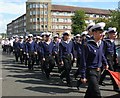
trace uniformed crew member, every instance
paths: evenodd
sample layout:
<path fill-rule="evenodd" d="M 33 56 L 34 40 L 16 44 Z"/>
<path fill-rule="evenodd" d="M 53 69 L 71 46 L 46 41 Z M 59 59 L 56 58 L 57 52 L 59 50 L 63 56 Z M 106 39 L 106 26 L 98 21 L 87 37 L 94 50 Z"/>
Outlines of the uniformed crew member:
<path fill-rule="evenodd" d="M 30 70 L 34 70 L 35 56 L 35 54 L 37 54 L 36 48 L 35 44 L 36 45 L 34 41 L 33 40 L 33 36 L 34 35 L 30 34 L 28 36 L 28 42 L 26 44 L 26 53 L 28 57 L 28 69 Z"/>
<path fill-rule="evenodd" d="M 26 44 L 28 41 L 28 36 L 25 36 L 24 45 L 24 51 L 23 49 L 24 53 L 24 60 L 26 67 L 28 63 L 28 57 L 26 51 Z"/>
<path fill-rule="evenodd" d="M 81 35 L 79 34 L 78 33 L 75 37 L 74 45 L 77 56 L 77 66 L 78 68 L 74 75 L 75 79 L 76 79 L 79 74 L 80 67 L 81 63 L 81 58 L 82 48 Z"/>
<path fill-rule="evenodd" d="M 60 43 L 59 48 L 60 64 L 63 65 L 64 69 L 61 74 L 60 77 L 61 79 L 66 78 L 67 84 L 68 86 L 72 86 L 71 83 L 70 73 L 72 65 L 72 62 L 73 60 L 76 61 L 76 57 L 74 47 L 73 41 L 70 40 L 70 31 L 65 31 L 63 34 L 63 39 Z"/>
<path fill-rule="evenodd" d="M 58 72 L 60 72 L 59 59 L 59 36 L 56 34 L 55 36 L 54 34 L 53 41 L 56 47 L 56 51 L 57 50 L 55 54 L 55 60 L 58 68 Z"/>
<path fill-rule="evenodd" d="M 17 35 L 15 37 L 15 41 L 13 43 L 13 51 L 15 55 L 16 62 L 18 62 L 19 54 L 19 39 Z"/>
<path fill-rule="evenodd" d="M 95 97 L 96 98 L 101 98 L 101 95 L 99 87 L 99 83 L 100 73 L 101 71 L 100 70 L 103 62 L 103 65 L 104 63 L 106 70 L 108 67 L 107 61 L 104 55 L 103 47 L 104 45 L 101 39 L 102 37 L 103 29 L 105 25 L 105 23 L 99 23 L 97 24 L 96 25 L 92 27 L 93 37 L 94 35 L 94 40 L 89 40 L 84 47 L 82 51 L 83 51 L 82 54 L 83 58 L 82 60 L 83 64 L 82 62 L 80 73 L 81 73 L 81 81 L 82 83 L 86 83 L 87 80 L 88 82 L 88 86 L 87 90 L 85 94 L 85 98 Z"/>
<path fill-rule="evenodd" d="M 51 39 L 50 36 L 52 35 L 50 33 L 46 33 L 45 35 L 46 37 L 44 42 L 42 42 L 42 54 L 43 66 L 42 64 L 43 68 L 43 69 L 46 75 L 46 78 L 49 78 L 50 72 L 51 74 L 53 67 L 54 69 L 55 63 L 54 57 L 55 55 L 56 49 L 55 45 Z"/>
<path fill-rule="evenodd" d="M 39 45 L 41 38 L 40 36 L 36 36 L 36 41 L 35 42 L 36 46 L 35 44 L 37 50 L 37 54 L 35 56 L 35 61 L 38 66 L 40 63 L 40 59 L 39 55 L 40 57 L 39 52 L 39 48 L 38 50 L 39 46 Z"/>
<path fill-rule="evenodd" d="M 23 64 L 24 58 L 24 50 L 23 52 L 24 48 L 24 41 L 23 36 L 20 36 L 19 39 L 19 44 L 18 42 L 19 46 L 19 52 L 20 60 L 21 64 Z"/>

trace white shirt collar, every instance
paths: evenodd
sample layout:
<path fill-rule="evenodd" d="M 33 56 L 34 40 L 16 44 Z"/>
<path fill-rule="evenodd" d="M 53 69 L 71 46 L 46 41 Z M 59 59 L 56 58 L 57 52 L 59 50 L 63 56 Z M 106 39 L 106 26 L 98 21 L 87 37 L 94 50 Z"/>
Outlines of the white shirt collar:
<path fill-rule="evenodd" d="M 113 43 L 115 41 L 112 39 L 109 40 Z"/>
<path fill-rule="evenodd" d="M 102 41 L 101 40 L 96 43 L 98 47 L 100 46 Z"/>

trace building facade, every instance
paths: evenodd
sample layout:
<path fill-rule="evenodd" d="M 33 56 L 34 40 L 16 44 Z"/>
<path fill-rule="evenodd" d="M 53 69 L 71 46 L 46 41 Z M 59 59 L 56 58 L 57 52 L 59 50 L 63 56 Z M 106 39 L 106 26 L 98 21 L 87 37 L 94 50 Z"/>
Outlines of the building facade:
<path fill-rule="evenodd" d="M 93 22 L 98 18 L 109 18 L 110 12 L 109 10 L 98 9 L 92 8 L 76 7 L 72 6 L 56 5 L 52 5 L 51 0 L 28 0 L 26 3 L 26 14 L 25 14 L 14 20 L 10 23 L 7 26 L 7 34 L 10 35 L 16 35 L 14 34 L 22 35 L 26 35 L 27 33 L 31 33 L 37 35 L 35 34 L 39 34 L 43 32 L 61 33 L 65 31 L 66 30 L 70 30 L 72 29 L 71 26 L 72 23 L 71 16 L 73 16 L 76 10 L 84 10 L 86 14 L 89 18 L 85 20 L 87 24 L 88 23 Z"/>

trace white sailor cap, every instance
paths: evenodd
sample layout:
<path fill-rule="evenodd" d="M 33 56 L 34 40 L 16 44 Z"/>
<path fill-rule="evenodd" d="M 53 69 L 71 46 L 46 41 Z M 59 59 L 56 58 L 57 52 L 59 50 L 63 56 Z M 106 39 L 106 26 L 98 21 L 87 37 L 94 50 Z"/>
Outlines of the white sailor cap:
<path fill-rule="evenodd" d="M 82 35 L 78 34 L 74 37 L 80 37 Z"/>
<path fill-rule="evenodd" d="M 25 36 L 25 39 L 29 38 L 27 37 L 29 36 Z"/>
<path fill-rule="evenodd" d="M 55 38 L 58 38 L 59 37 L 57 33 L 56 35 L 52 36 Z"/>
<path fill-rule="evenodd" d="M 18 35 L 15 35 L 15 38 L 18 38 Z"/>
<path fill-rule="evenodd" d="M 36 36 L 36 39 L 43 39 L 39 36 Z"/>
<path fill-rule="evenodd" d="M 47 34 L 44 32 L 40 35 L 43 36 Z"/>
<path fill-rule="evenodd" d="M 116 33 L 117 28 L 113 27 L 114 28 L 110 27 L 108 29 L 108 33 Z"/>
<path fill-rule="evenodd" d="M 46 35 L 48 37 L 50 37 L 52 34 L 50 32 L 46 32 L 45 36 Z"/>
<path fill-rule="evenodd" d="M 102 34 L 102 35 L 106 35 L 107 31 L 105 30 Z"/>
<path fill-rule="evenodd" d="M 64 32 L 63 33 L 62 35 L 64 36 L 65 35 L 70 35 L 72 33 L 68 30 Z"/>
<path fill-rule="evenodd" d="M 21 39 L 23 39 L 23 36 L 18 37 Z"/>
<path fill-rule="evenodd" d="M 33 35 L 32 34 L 28 34 L 28 37 L 33 37 Z"/>
<path fill-rule="evenodd" d="M 95 25 L 95 24 L 96 23 L 92 22 L 90 23 L 89 23 L 86 29 L 87 31 L 91 30 L 89 29 Z"/>
<path fill-rule="evenodd" d="M 99 22 L 101 23 L 98 23 L 92 27 L 91 26 L 90 31 L 102 30 L 102 32 L 106 24 L 103 22 Z"/>
<path fill-rule="evenodd" d="M 87 33 L 89 32 L 85 31 L 81 33 L 81 36 L 89 34 Z"/>

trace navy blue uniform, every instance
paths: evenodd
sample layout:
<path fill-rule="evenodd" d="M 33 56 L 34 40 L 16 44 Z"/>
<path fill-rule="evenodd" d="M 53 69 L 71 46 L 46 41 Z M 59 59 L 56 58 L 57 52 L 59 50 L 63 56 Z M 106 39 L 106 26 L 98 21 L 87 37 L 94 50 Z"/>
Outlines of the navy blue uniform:
<path fill-rule="evenodd" d="M 75 74 L 74 73 L 75 79 L 76 79 L 79 74 L 80 67 L 81 63 L 82 54 L 82 50 L 83 46 L 82 43 L 78 42 L 74 42 L 75 46 L 75 50 L 77 55 L 77 66 L 78 68 Z"/>
<path fill-rule="evenodd" d="M 35 56 L 35 61 L 38 66 L 40 62 L 39 63 L 40 59 L 39 55 L 40 57 L 39 52 L 39 43 L 41 42 L 35 41 L 35 46 L 37 53 Z"/>
<path fill-rule="evenodd" d="M 99 88 L 99 83 L 98 85 L 100 74 L 100 69 L 102 66 L 102 62 L 104 65 L 108 65 L 107 62 L 107 61 L 104 55 L 104 49 L 103 51 L 104 44 L 102 40 L 101 43 L 99 46 L 93 41 L 91 39 L 90 42 L 89 40 L 85 46 L 84 44 L 84 47 L 82 51 L 83 51 L 82 54 L 83 58 L 82 59 L 82 63 L 80 72 L 81 74 L 81 78 L 87 78 L 88 82 L 88 89 L 87 89 L 85 97 L 88 98 L 90 96 L 99 96 L 99 97 L 101 96 Z"/>
<path fill-rule="evenodd" d="M 20 42 L 20 40 L 18 44 L 19 44 L 19 51 L 21 64 L 23 63 L 24 59 L 24 52 L 25 46 L 24 42 Z"/>
<path fill-rule="evenodd" d="M 56 48 L 55 59 L 58 69 L 59 73 L 60 72 L 59 59 L 59 42 L 54 42 Z"/>
<path fill-rule="evenodd" d="M 37 50 L 36 51 L 36 46 L 34 45 L 36 45 L 34 41 L 30 42 L 27 42 L 26 45 L 26 52 L 28 55 L 28 68 L 29 70 L 33 70 L 33 66 L 35 61 L 35 54 L 34 54 Z"/>
<path fill-rule="evenodd" d="M 18 62 L 19 54 L 19 41 L 16 42 L 15 40 L 13 43 L 13 48 L 15 55 L 16 62 Z"/>
<path fill-rule="evenodd" d="M 60 62 L 63 61 L 64 65 L 64 67 L 63 65 L 64 69 L 60 77 L 62 80 L 65 76 L 68 85 L 71 85 L 70 80 L 70 72 L 72 65 L 72 55 L 74 59 L 75 58 L 76 58 L 75 52 L 74 45 L 72 41 L 70 41 L 67 43 L 64 41 L 62 41 L 59 46 L 59 50 Z"/>
<path fill-rule="evenodd" d="M 43 69 L 45 72 L 47 78 L 49 78 L 50 73 L 54 67 L 55 65 L 55 61 L 53 55 L 54 57 L 56 50 L 57 52 L 55 44 L 51 41 L 48 45 L 47 42 L 43 42 L 42 44 L 41 55 L 42 53 L 42 58 L 45 58 L 45 60 L 43 64 Z"/>

